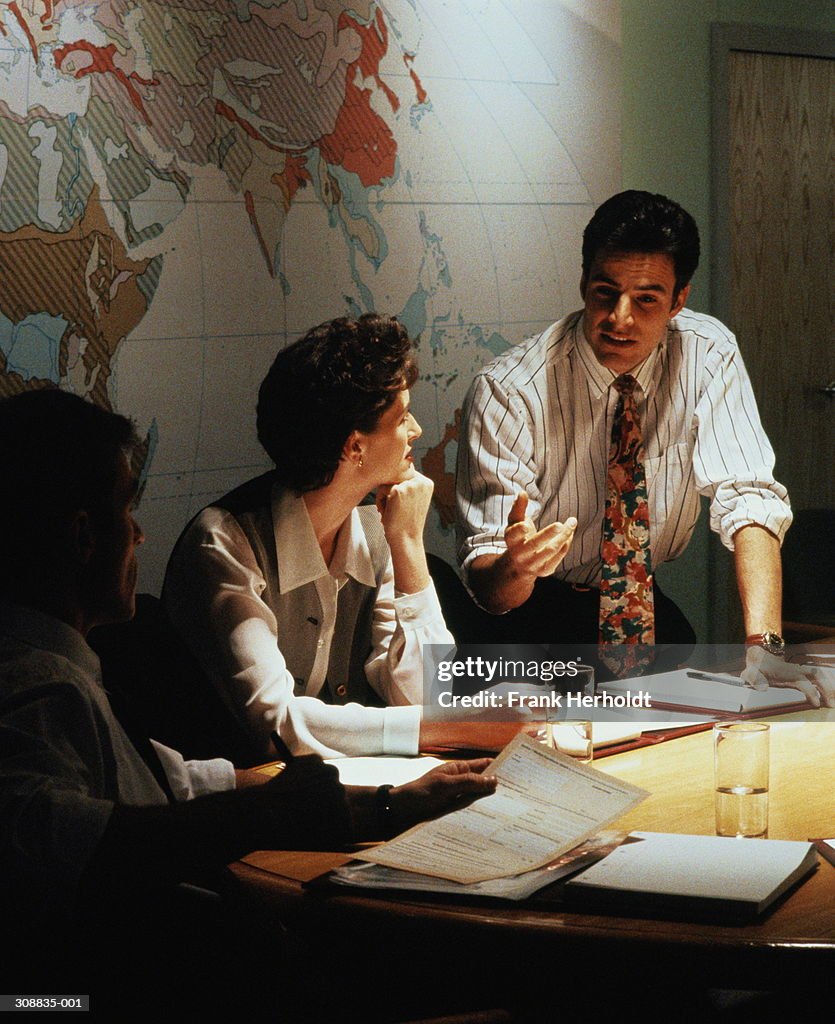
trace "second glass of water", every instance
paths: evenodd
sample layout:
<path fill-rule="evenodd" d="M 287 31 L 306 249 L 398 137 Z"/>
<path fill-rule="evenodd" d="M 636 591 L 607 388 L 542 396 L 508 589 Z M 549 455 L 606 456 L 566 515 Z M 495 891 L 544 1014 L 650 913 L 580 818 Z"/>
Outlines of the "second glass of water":
<path fill-rule="evenodd" d="M 722 836 L 767 838 L 768 832 L 769 750 L 769 724 L 757 722 L 720 722 L 713 725 L 714 751 L 715 805 L 716 834 Z"/>

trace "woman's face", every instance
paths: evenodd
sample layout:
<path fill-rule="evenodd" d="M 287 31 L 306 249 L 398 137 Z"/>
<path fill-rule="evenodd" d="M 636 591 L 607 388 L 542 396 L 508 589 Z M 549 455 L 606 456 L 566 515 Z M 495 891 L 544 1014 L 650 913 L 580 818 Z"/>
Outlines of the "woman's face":
<path fill-rule="evenodd" d="M 411 449 L 412 443 L 421 436 L 422 430 L 410 411 L 410 394 L 408 388 L 396 393 L 393 403 L 386 409 L 372 432 L 360 435 L 363 441 L 363 467 L 373 481 L 373 486 L 398 483 L 415 475 L 415 471 Z"/>

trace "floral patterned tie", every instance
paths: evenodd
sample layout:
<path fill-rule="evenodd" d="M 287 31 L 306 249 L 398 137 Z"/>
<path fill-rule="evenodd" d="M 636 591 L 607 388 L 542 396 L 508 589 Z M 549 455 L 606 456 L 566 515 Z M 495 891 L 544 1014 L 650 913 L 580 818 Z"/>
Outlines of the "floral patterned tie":
<path fill-rule="evenodd" d="M 653 644 L 655 639 L 652 565 L 649 544 L 649 514 L 641 427 L 634 395 L 637 379 L 625 373 L 612 382 L 619 395 L 615 411 L 609 456 L 606 508 L 603 522 L 599 638 L 601 644 Z M 636 668 L 641 659 L 626 656 L 625 651 L 622 669 Z"/>

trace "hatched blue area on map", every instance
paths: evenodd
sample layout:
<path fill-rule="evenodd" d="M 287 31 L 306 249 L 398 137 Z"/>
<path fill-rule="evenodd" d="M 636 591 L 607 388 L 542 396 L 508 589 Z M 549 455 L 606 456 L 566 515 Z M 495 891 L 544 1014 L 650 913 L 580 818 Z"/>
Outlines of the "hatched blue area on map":
<path fill-rule="evenodd" d="M 400 321 L 405 327 L 411 338 L 417 338 L 421 336 L 427 324 L 427 313 L 426 304 L 430 296 L 419 283 L 417 288 L 412 294 L 407 301 L 398 317 Z"/>
<path fill-rule="evenodd" d="M 56 385 L 60 382 L 59 367 L 60 342 L 69 324 L 64 318 L 42 313 L 30 314 L 15 325 L 0 312 L 0 350 L 5 355 L 7 371 L 16 373 L 25 380 L 34 378 L 53 381 Z"/>
<path fill-rule="evenodd" d="M 357 175 L 335 165 L 328 165 L 328 170 L 339 186 L 342 203 L 351 218 L 366 221 L 373 232 L 376 240 L 376 252 L 369 252 L 358 236 L 350 231 L 349 225 L 343 223 L 345 234 L 352 250 L 359 250 L 378 268 L 388 255 L 388 241 L 379 222 L 371 213 L 370 200 L 374 190 L 364 186 Z M 391 184 L 389 180 L 385 179 L 383 184 Z"/>

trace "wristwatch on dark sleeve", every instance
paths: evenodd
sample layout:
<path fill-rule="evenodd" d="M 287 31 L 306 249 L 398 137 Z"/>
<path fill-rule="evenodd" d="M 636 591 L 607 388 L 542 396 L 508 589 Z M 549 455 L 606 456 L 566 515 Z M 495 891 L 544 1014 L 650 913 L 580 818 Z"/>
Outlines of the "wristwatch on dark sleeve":
<path fill-rule="evenodd" d="M 777 657 L 784 657 L 786 645 L 784 639 L 779 633 L 772 631 L 765 631 L 767 632 L 750 635 L 745 639 L 745 646 L 760 646 L 773 655 Z"/>

